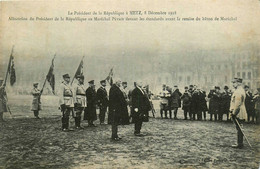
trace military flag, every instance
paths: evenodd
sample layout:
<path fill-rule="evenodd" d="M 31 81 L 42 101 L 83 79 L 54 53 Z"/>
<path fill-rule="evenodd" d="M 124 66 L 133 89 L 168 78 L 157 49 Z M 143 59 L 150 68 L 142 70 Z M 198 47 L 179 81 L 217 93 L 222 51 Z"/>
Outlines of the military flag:
<path fill-rule="evenodd" d="M 8 65 L 6 74 L 4 82 L 4 85 L 6 85 L 8 74 L 10 74 L 10 85 L 13 86 L 16 81 L 16 77 L 15 68 L 14 62 L 13 51 L 14 47 L 13 45 L 12 50 L 10 56 Z"/>
<path fill-rule="evenodd" d="M 49 71 L 46 77 L 46 78 L 50 85 L 52 89 L 53 94 L 55 94 L 55 82 L 54 67 L 54 63 L 55 55 L 53 59 L 52 58 L 52 63 L 49 69 Z"/>
<path fill-rule="evenodd" d="M 111 69 L 106 79 L 105 79 L 110 85 L 111 87 L 113 83 L 113 68 L 111 68 Z"/>
<path fill-rule="evenodd" d="M 71 82 L 71 84 L 72 84 L 75 78 L 79 75 L 83 75 L 83 63 L 84 55 L 82 59 L 80 62 L 75 74 Z"/>

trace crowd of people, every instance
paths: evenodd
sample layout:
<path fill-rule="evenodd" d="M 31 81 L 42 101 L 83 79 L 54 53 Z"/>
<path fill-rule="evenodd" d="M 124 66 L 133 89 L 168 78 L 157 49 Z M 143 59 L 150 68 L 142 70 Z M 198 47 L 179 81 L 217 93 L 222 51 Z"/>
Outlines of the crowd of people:
<path fill-rule="evenodd" d="M 184 120 L 207 120 L 207 112 L 209 115 L 209 121 L 223 121 L 223 115 L 225 115 L 227 121 L 231 121 L 229 117 L 231 97 L 233 92 L 229 88 L 228 86 L 224 86 L 222 93 L 220 86 L 215 86 L 214 89 L 210 90 L 208 94 L 203 90 L 199 89 L 196 85 L 191 85 L 184 87 L 185 90 L 182 94 L 179 90 L 177 84 L 172 88 L 164 84 L 160 93 L 159 96 L 161 100 L 160 103 L 160 112 L 161 118 L 169 119 L 168 118 L 177 120 L 178 109 L 182 108 L 184 115 Z M 245 100 L 245 105 L 247 116 L 246 121 L 249 123 L 255 123 L 259 124 L 260 116 L 259 111 L 260 97 L 259 99 L 260 88 L 257 89 L 258 92 L 254 95 L 249 91 L 249 86 L 245 85 L 244 90 L 246 95 Z M 172 118 L 172 111 L 174 116 Z"/>

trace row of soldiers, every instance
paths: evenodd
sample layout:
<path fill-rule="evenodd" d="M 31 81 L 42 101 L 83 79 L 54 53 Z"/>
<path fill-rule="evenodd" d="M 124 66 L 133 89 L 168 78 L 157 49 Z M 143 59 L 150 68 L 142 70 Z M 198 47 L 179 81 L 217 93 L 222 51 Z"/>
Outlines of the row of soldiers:
<path fill-rule="evenodd" d="M 142 87 L 142 82 L 135 82 L 135 88 L 131 92 L 130 99 L 124 89 L 128 86 L 126 82 L 122 83 L 120 79 L 116 79 L 112 85 L 110 89 L 108 94 L 106 90 L 106 80 L 100 81 L 101 86 L 96 92 L 95 87 L 94 80 L 89 81 L 89 86 L 86 90 L 84 87 L 84 76 L 82 75 L 77 76 L 78 84 L 73 88 L 70 83 L 70 76 L 67 74 L 63 75 L 64 80 L 60 86 L 59 99 L 59 103 L 62 114 L 62 131 L 69 131 L 69 118 L 71 114 L 74 114 L 75 121 L 75 125 L 76 129 L 82 129 L 81 122 L 83 111 L 84 113 L 84 120 L 88 120 L 88 127 L 95 127 L 94 122 L 97 118 L 97 114 L 96 110 L 98 106 L 100 111 L 99 116 L 100 124 L 104 124 L 105 116 L 108 109 L 108 124 L 112 124 L 112 140 L 121 140 L 117 133 L 117 126 L 120 124 L 129 124 L 129 117 L 128 110 L 129 102 L 131 102 L 130 106 L 131 112 L 132 121 L 135 125 L 134 134 L 137 136 L 141 136 L 141 133 L 140 133 L 143 121 L 148 121 L 148 113 L 151 109 L 150 101 L 146 92 Z M 123 83 L 123 88 L 120 87 Z"/>
<path fill-rule="evenodd" d="M 210 115 L 210 121 L 214 120 L 217 121 L 222 121 L 224 113 L 227 117 L 227 121 L 230 121 L 229 116 L 230 103 L 232 94 L 231 90 L 229 90 L 228 86 L 224 86 L 224 91 L 220 93 L 220 87 L 215 85 L 214 89 L 210 90 L 209 94 L 207 96 L 206 92 L 200 89 L 195 85 L 189 85 L 189 88 L 186 85 L 184 93 L 180 92 L 176 84 L 173 89 L 168 86 L 164 84 L 161 91 L 159 96 L 161 99 L 160 106 L 160 110 L 161 118 L 168 118 L 168 111 L 169 113 L 169 118 L 172 118 L 172 111 L 174 111 L 174 119 L 178 119 L 177 116 L 178 108 L 182 108 L 184 112 L 184 119 L 187 120 L 189 115 L 189 120 L 195 120 L 197 115 L 197 120 L 202 120 L 202 119 L 206 120 L 207 111 Z M 246 110 L 247 114 L 247 121 L 253 123 L 254 120 L 259 121 L 259 113 L 257 113 L 257 109 L 259 109 L 259 100 L 258 102 L 259 96 L 260 88 L 257 89 L 258 93 L 254 95 L 249 91 L 249 86 L 245 85 L 244 88 L 246 94 L 245 103 Z M 207 104 L 208 99 L 209 103 Z"/>

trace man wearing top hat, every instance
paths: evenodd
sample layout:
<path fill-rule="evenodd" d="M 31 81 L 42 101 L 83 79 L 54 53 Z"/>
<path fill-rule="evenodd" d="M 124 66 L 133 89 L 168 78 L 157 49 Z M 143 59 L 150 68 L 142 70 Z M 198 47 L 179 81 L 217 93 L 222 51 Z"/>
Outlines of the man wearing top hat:
<path fill-rule="evenodd" d="M 96 102 L 97 104 L 96 97 L 96 93 L 95 89 L 94 80 L 92 80 L 88 82 L 89 84 L 89 86 L 86 91 L 87 104 L 87 108 L 85 110 L 85 115 L 87 115 L 83 118 L 88 121 L 88 126 L 91 127 L 97 127 L 94 125 L 94 121 L 97 120 L 96 107 Z"/>
<path fill-rule="evenodd" d="M 105 116 L 107 111 L 108 103 L 108 96 L 105 86 L 106 88 L 106 80 L 101 80 L 103 81 L 100 81 L 101 86 L 97 91 L 97 103 L 98 105 L 100 110 L 99 115 L 100 124 L 104 124 Z"/>
<path fill-rule="evenodd" d="M 227 121 L 229 121 L 229 114 L 230 102 L 232 93 L 230 92 L 228 86 L 224 86 L 224 91 L 221 95 L 221 108 L 222 114 L 226 114 L 227 116 Z"/>
<path fill-rule="evenodd" d="M 234 79 L 232 82 L 235 89 L 235 90 L 231 97 L 230 110 L 230 115 L 234 122 L 236 126 L 237 132 L 237 143 L 236 145 L 232 145 L 233 148 L 243 148 L 243 134 L 240 128 L 239 129 L 239 124 L 240 122 L 245 120 L 246 118 L 246 114 L 245 101 L 246 95 L 245 91 L 242 86 L 242 79 L 240 78 L 234 78 Z M 238 123 L 236 122 L 235 118 L 236 120 L 237 118 Z"/>
<path fill-rule="evenodd" d="M 62 130 L 65 131 L 69 131 L 69 118 L 70 114 L 73 110 L 74 106 L 73 91 L 73 90 L 70 84 L 70 78 L 69 74 L 64 74 L 63 77 L 64 80 L 60 86 L 59 99 L 60 108 L 62 112 Z"/>
<path fill-rule="evenodd" d="M 42 93 L 43 92 L 39 90 L 38 87 L 38 83 L 36 82 L 34 83 L 33 84 L 33 88 L 31 92 L 31 93 L 33 96 L 32 107 L 31 109 L 34 113 L 35 118 L 39 119 L 40 118 L 39 116 L 39 112 L 41 109 L 41 103 L 40 98 Z"/>
<path fill-rule="evenodd" d="M 5 87 L 3 81 L 4 81 L 1 77 L 0 79 L 0 122 L 4 122 L 3 115 L 4 112 L 7 112 L 7 107 L 6 102 L 7 104 L 6 94 Z"/>
<path fill-rule="evenodd" d="M 85 91 L 86 91 L 84 85 L 84 77 L 83 75 L 79 75 L 76 77 L 79 83 L 75 86 L 74 91 L 74 109 L 76 113 L 75 120 L 75 125 L 76 129 L 83 129 L 83 127 L 81 127 L 81 116 L 83 111 L 87 106 L 86 94 Z"/>

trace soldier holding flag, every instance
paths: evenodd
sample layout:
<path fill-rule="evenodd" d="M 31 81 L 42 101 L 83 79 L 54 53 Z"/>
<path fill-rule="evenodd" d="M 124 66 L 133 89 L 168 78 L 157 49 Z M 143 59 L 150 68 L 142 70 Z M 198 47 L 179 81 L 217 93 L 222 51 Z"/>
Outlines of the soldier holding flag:
<path fill-rule="evenodd" d="M 36 81 L 34 84 L 33 82 L 33 87 L 34 87 L 31 92 L 32 96 L 33 94 L 32 108 L 31 110 L 35 113 L 34 114 L 35 118 L 40 119 L 39 114 L 40 109 L 41 111 L 41 107 L 40 96 L 42 92 L 38 89 L 38 84 Z"/>
<path fill-rule="evenodd" d="M 7 103 L 6 96 L 5 86 L 3 82 L 4 81 L 1 77 L 0 80 L 0 122 L 4 122 L 3 115 L 4 112 L 7 112 L 7 108 L 6 101 Z"/>

